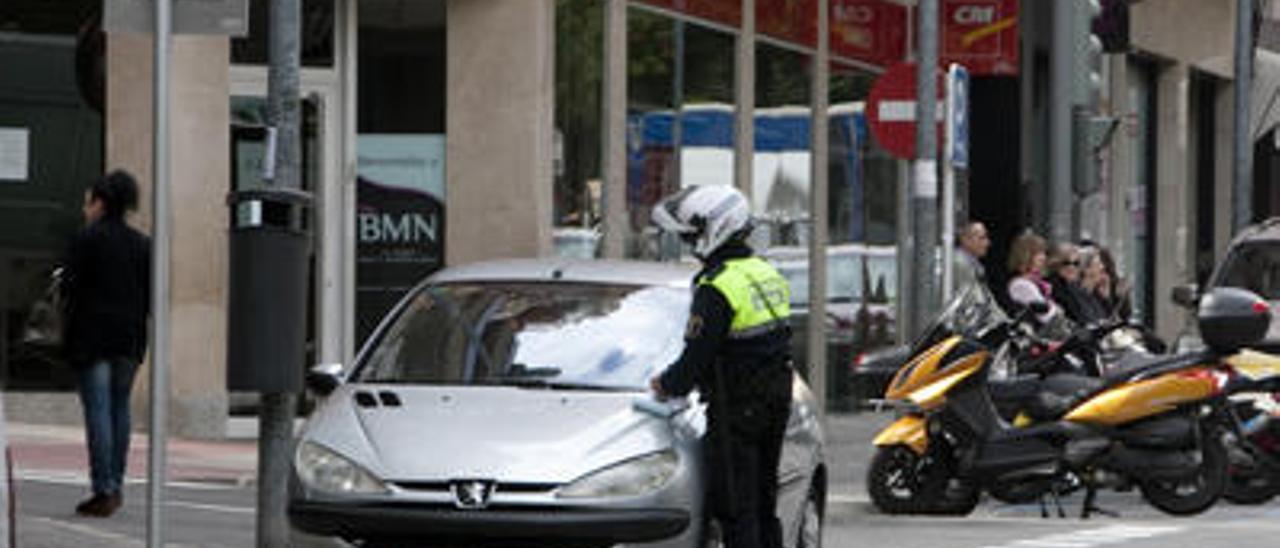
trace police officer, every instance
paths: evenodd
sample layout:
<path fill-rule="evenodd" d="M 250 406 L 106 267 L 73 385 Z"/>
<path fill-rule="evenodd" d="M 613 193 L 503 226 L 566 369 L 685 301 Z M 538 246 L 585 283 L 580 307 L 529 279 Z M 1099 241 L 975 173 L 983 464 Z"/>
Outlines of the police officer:
<path fill-rule="evenodd" d="M 722 530 L 725 544 L 731 548 L 781 548 L 782 542 L 781 526 L 776 514 L 779 457 L 790 408 L 792 373 L 790 365 L 789 290 L 786 280 L 744 242 L 751 229 L 749 204 L 743 194 L 728 186 L 690 187 L 661 201 L 653 210 L 653 220 L 662 230 L 677 233 L 704 265 L 695 278 L 696 287 L 685 336 L 686 346 L 678 360 L 649 382 L 657 398 L 686 396 L 695 386 L 709 403 L 708 430 L 704 443 L 709 479 L 708 503 Z"/>

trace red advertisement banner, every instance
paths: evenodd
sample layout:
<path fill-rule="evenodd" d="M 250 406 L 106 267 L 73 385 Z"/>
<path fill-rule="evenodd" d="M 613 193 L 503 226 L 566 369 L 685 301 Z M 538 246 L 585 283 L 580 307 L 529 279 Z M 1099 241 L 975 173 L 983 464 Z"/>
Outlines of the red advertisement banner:
<path fill-rule="evenodd" d="M 1018 22 L 1019 0 L 940 0 L 940 67 L 954 62 L 962 64 L 974 75 L 1016 75 L 1019 71 L 1019 33 Z M 887 67 L 907 58 L 914 9 L 889 0 L 830 0 L 830 42 L 832 56 L 860 61 L 877 67 Z M 786 42 L 812 48 L 816 46 L 817 24 L 817 0 L 756 0 L 756 28 L 758 34 Z M 741 24 L 741 3 L 735 0 L 636 0 L 644 3 L 735 27 Z"/>
<path fill-rule="evenodd" d="M 907 51 L 907 7 L 883 0 L 830 0 L 830 55 L 861 61 L 879 67 L 888 67 L 905 59 Z"/>
<path fill-rule="evenodd" d="M 942 0 L 940 8 L 941 23 L 940 52 L 940 65 L 944 67 L 952 62 L 964 65 L 973 75 L 1017 75 L 1019 70 L 1018 0 Z"/>
<path fill-rule="evenodd" d="M 756 0 L 756 30 L 758 34 L 807 47 L 816 47 L 818 4 L 816 0 Z"/>
<path fill-rule="evenodd" d="M 736 28 L 741 25 L 741 2 L 737 0 L 634 0 L 640 3 L 652 5 Z"/>

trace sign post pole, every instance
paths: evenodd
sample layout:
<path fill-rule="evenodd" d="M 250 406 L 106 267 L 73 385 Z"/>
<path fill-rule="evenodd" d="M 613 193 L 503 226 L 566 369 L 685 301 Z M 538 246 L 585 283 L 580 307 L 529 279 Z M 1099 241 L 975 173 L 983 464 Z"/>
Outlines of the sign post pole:
<path fill-rule="evenodd" d="M 962 65 L 951 64 L 948 71 L 945 109 L 946 113 L 945 152 L 946 156 L 943 167 L 942 214 L 942 303 L 948 303 L 953 296 L 954 282 L 953 261 L 956 220 L 955 212 L 956 194 L 955 183 L 957 170 L 966 169 L 968 165 L 968 72 Z"/>
<path fill-rule="evenodd" d="M 160 548 L 163 544 L 163 503 L 167 433 L 168 379 L 170 331 L 169 299 L 170 295 L 170 259 L 169 156 L 169 50 L 171 39 L 171 0 L 155 0 L 154 62 L 153 75 L 154 95 L 152 223 L 153 228 L 152 285 L 152 354 L 150 382 L 150 397 L 147 517 L 147 544 L 149 548 Z"/>

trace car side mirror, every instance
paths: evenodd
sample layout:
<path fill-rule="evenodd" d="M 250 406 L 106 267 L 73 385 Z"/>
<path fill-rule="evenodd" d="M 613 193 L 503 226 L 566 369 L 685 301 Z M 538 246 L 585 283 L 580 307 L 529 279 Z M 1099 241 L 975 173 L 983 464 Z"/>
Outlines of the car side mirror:
<path fill-rule="evenodd" d="M 333 392 L 336 388 L 342 384 L 343 363 L 325 363 L 313 366 L 307 373 L 305 383 L 308 388 L 321 396 L 326 396 Z"/>
<path fill-rule="evenodd" d="M 1176 286 L 1171 290 L 1171 298 L 1173 302 L 1185 308 L 1192 309 L 1196 307 L 1200 296 L 1198 292 L 1198 288 L 1196 284 L 1185 284 Z"/>

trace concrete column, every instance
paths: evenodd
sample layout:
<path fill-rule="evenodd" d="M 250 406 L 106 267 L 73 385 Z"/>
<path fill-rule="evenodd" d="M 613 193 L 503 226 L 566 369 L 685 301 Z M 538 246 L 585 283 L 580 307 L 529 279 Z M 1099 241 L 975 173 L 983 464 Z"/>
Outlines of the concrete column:
<path fill-rule="evenodd" d="M 1135 184 L 1134 156 L 1134 142 L 1138 135 L 1136 111 L 1139 106 L 1132 104 L 1129 83 L 1129 63 L 1125 55 L 1114 55 L 1109 58 L 1111 74 L 1109 81 L 1110 115 L 1120 118 L 1121 124 L 1104 154 L 1108 154 L 1106 165 L 1108 182 L 1109 229 L 1105 243 L 1116 260 L 1123 264 L 1129 252 L 1128 248 L 1133 237 L 1132 215 L 1129 209 L 1130 193 Z M 1126 268 L 1125 275 L 1132 280 L 1132 273 Z"/>
<path fill-rule="evenodd" d="M 1215 88 L 1216 97 L 1208 99 L 1214 101 L 1216 127 L 1214 131 L 1215 154 L 1214 197 L 1214 254 L 1215 260 L 1221 260 L 1234 233 L 1232 221 L 1233 175 L 1234 147 L 1233 139 L 1234 123 L 1234 82 L 1224 82 Z"/>
<path fill-rule="evenodd" d="M 736 43 L 735 90 L 735 186 L 747 196 L 748 200 L 752 202 L 754 154 L 755 68 L 756 35 L 755 24 L 755 0 L 742 0 L 742 27 Z"/>
<path fill-rule="evenodd" d="M 818 0 L 817 26 L 818 44 L 811 74 L 811 128 L 810 144 L 812 152 L 810 169 L 811 177 L 811 199 L 810 204 L 811 236 L 809 244 L 809 287 L 816 288 L 809 293 L 808 337 L 806 344 L 810 364 L 809 381 L 818 399 L 820 416 L 824 414 L 828 404 L 827 400 L 826 319 L 827 258 L 825 253 L 828 243 L 828 189 L 829 129 L 828 116 L 829 94 L 829 0 Z"/>
<path fill-rule="evenodd" d="M 1170 298 L 1173 286 L 1193 281 L 1194 273 L 1190 259 L 1193 248 L 1192 215 L 1194 184 L 1192 165 L 1195 156 L 1190 153 L 1191 131 L 1192 127 L 1189 110 L 1190 88 L 1190 70 L 1186 64 L 1176 64 L 1162 70 L 1158 78 L 1157 121 L 1158 134 L 1156 146 L 1157 168 L 1155 183 L 1156 201 L 1156 229 L 1153 241 L 1156 248 L 1155 264 L 1152 270 L 1155 285 L 1154 312 L 1154 327 L 1159 336 L 1172 341 L 1184 319 L 1185 310 L 1173 303 Z"/>
<path fill-rule="evenodd" d="M 625 0 L 606 0 L 604 8 L 604 63 L 602 144 L 604 181 L 604 215 L 603 256 L 607 258 L 620 258 L 624 256 L 630 225 L 626 202 L 627 179 L 626 151 L 627 143 L 627 60 L 628 56 L 627 15 L 627 4 Z"/>
<path fill-rule="evenodd" d="M 174 38 L 171 74 L 171 191 L 173 211 L 171 310 L 170 430 L 177 435 L 210 439 L 224 437 L 227 411 L 227 393 L 225 389 L 228 225 L 225 198 L 229 188 L 229 39 L 221 36 L 183 36 Z M 115 34 L 108 37 L 106 129 L 106 168 L 125 168 L 137 176 L 141 187 L 140 204 L 149 204 L 152 187 L 151 158 L 152 110 L 152 39 L 149 35 Z M 148 374 L 145 367 L 139 371 L 134 391 L 135 416 L 142 417 L 148 405 Z M 149 208 L 140 208 L 137 225 L 148 231 L 151 224 Z"/>
<path fill-rule="evenodd" d="M 446 265 L 456 265 L 494 258 L 543 256 L 551 252 L 553 107 L 554 103 L 554 3 L 550 1 L 449 0 L 446 8 L 447 22 L 446 177 Z"/>

